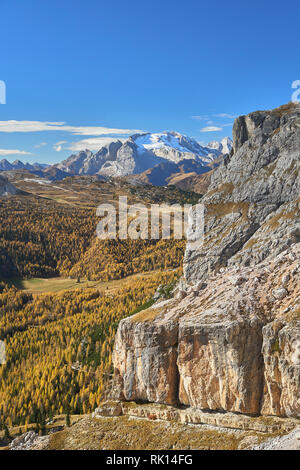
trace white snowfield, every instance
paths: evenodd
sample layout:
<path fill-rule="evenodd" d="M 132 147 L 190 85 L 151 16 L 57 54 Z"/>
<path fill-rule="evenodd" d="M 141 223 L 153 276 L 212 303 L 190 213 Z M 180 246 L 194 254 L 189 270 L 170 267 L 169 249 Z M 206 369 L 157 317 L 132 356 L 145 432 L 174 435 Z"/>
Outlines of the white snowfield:
<path fill-rule="evenodd" d="M 232 145 L 232 140 L 228 137 L 224 137 L 220 142 L 218 141 L 213 141 L 208 144 L 208 147 L 212 149 L 215 149 L 219 151 L 224 154 L 228 153 L 231 151 Z"/>
<path fill-rule="evenodd" d="M 134 139 L 135 142 L 141 150 L 151 150 L 165 147 L 169 147 L 180 152 L 188 152 L 193 153 L 202 150 L 204 155 L 206 155 L 209 153 L 208 149 L 204 148 L 194 140 L 180 134 L 173 132 L 167 132 L 165 133 L 152 133 L 141 135 Z M 190 144 L 190 148 L 185 146 L 181 144 L 183 138 Z"/>

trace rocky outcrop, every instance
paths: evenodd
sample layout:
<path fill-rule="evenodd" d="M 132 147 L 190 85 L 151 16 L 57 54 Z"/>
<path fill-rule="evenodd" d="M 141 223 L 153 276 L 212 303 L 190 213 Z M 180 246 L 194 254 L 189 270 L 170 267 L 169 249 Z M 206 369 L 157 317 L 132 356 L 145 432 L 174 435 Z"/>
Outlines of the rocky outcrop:
<path fill-rule="evenodd" d="M 154 420 L 178 422 L 183 424 L 206 425 L 219 428 L 240 430 L 255 431 L 262 433 L 288 432 L 296 427 L 299 422 L 293 418 L 285 419 L 277 417 L 268 418 L 258 417 L 254 417 L 247 415 L 242 415 L 235 413 L 210 412 L 202 411 L 196 408 L 190 407 L 179 408 L 168 405 L 164 405 L 149 403 L 122 402 L 112 401 L 107 401 L 102 403 L 100 407 L 93 412 L 92 417 L 98 419 L 105 417 L 128 416 L 132 418 L 138 418 Z"/>
<path fill-rule="evenodd" d="M 115 395 L 119 399 L 183 405 L 202 410 L 219 410 L 236 413 L 271 415 L 300 418 L 300 204 L 300 108 L 294 104 L 273 111 L 253 113 L 236 121 L 234 128 L 234 150 L 221 167 L 213 174 L 210 189 L 203 199 L 205 219 L 203 243 L 194 243 L 198 234 L 194 233 L 186 249 L 184 274 L 173 299 L 154 304 L 151 308 L 123 320 L 120 324 L 116 338 L 114 354 L 115 380 Z"/>
<path fill-rule="evenodd" d="M 116 395 L 119 399 L 156 402 L 173 404 L 177 402 L 178 385 L 177 354 L 178 332 L 178 323 L 175 315 L 160 317 L 159 312 L 154 311 L 157 318 L 153 317 L 150 321 L 139 314 L 131 319 L 128 323 L 125 319 L 120 322 L 115 341 L 115 346 L 113 358 L 115 369 L 115 385 Z"/>
<path fill-rule="evenodd" d="M 14 195 L 21 192 L 21 191 L 16 188 L 15 186 L 10 183 L 6 177 L 2 176 L 0 176 L 0 196 L 3 196 Z"/>
<path fill-rule="evenodd" d="M 212 277 L 206 287 L 202 283 L 179 292 L 175 298 L 155 304 L 151 308 L 121 321 L 116 337 L 114 353 L 115 381 L 115 397 L 124 400 L 147 401 L 161 403 L 187 405 L 199 409 L 222 410 L 241 413 L 300 417 L 300 367 L 299 363 L 300 351 L 299 331 L 300 325 L 300 244 L 296 244 L 269 263 L 260 263 L 257 267 L 231 268 Z"/>
<path fill-rule="evenodd" d="M 258 112 L 238 118 L 235 122 L 233 131 L 234 143 L 234 151 L 212 174 L 210 187 L 202 201 L 206 208 L 204 237 L 202 246 L 196 249 L 188 244 L 185 256 L 185 277 L 188 282 L 194 283 L 201 279 L 206 279 L 212 272 L 228 265 L 254 265 L 263 260 L 278 254 L 292 244 L 300 241 L 300 157 L 300 106 L 292 104 L 269 112 Z"/>
<path fill-rule="evenodd" d="M 265 326 L 263 330 L 263 353 L 265 369 L 264 374 L 264 391 L 262 409 L 263 414 L 286 416 L 296 416 L 300 417 L 300 321 L 297 325 L 291 324 L 286 325 L 280 322 L 274 322 Z"/>
<path fill-rule="evenodd" d="M 204 318 L 186 317 L 180 323 L 178 359 L 179 373 L 180 377 L 179 398 L 180 403 L 202 409 L 223 410 L 256 414 L 260 412 L 260 401 L 262 390 L 263 361 L 261 354 L 262 339 L 261 322 L 254 320 L 224 320 L 222 310 L 211 312 L 213 320 Z"/>

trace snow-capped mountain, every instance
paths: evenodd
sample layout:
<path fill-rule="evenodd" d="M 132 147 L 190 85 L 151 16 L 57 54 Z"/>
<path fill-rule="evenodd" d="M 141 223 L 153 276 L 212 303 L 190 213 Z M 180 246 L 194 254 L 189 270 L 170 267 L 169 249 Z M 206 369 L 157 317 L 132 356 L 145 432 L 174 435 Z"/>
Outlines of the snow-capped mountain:
<path fill-rule="evenodd" d="M 132 136 L 132 138 L 139 149 L 140 153 L 152 151 L 157 156 L 176 163 L 186 159 L 200 160 L 204 163 L 208 163 L 210 162 L 220 155 L 220 152 L 214 148 L 204 147 L 198 143 L 195 139 L 180 134 L 175 132 L 167 132 L 165 133 L 151 133 L 140 135 Z"/>
<path fill-rule="evenodd" d="M 223 154 L 228 153 L 231 147 L 231 142 L 229 138 L 225 139 L 215 148 L 213 143 L 209 146 L 202 146 L 194 139 L 175 132 L 164 132 L 162 133 L 154 133 L 136 134 L 123 141 L 119 140 L 111 142 L 100 148 L 98 152 L 94 153 L 88 150 L 82 151 L 75 155 L 71 155 L 69 158 L 58 164 L 55 167 L 69 174 L 100 174 L 106 176 L 124 176 L 132 174 L 139 174 L 161 163 L 171 162 L 178 163 L 184 160 L 195 160 L 197 164 L 206 167 Z"/>
<path fill-rule="evenodd" d="M 232 148 L 232 139 L 228 138 L 230 137 L 224 137 L 220 142 L 218 141 L 213 141 L 208 144 L 207 147 L 211 149 L 217 150 L 223 154 L 226 154 L 230 152 Z"/>

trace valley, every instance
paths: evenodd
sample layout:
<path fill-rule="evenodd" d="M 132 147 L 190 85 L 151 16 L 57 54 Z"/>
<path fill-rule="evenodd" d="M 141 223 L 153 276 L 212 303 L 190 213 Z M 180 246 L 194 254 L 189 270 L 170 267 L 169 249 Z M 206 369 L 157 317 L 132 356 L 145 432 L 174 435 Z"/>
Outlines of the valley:
<path fill-rule="evenodd" d="M 96 206 L 103 201 L 115 202 L 120 194 L 126 194 L 130 202 L 159 203 L 163 201 L 176 201 L 191 202 L 200 196 L 173 188 L 136 187 L 124 182 L 102 182 L 89 177 L 73 177 L 61 182 L 41 184 L 40 178 L 25 177 L 23 173 L 9 174 L 12 183 L 20 192 L 0 200 L 0 258 L 1 262 L 0 303 L 0 336 L 6 343 L 7 361 L 0 369 L 0 427 L 8 426 L 12 433 L 15 426 L 39 429 L 56 414 L 69 413 L 87 413 L 92 411 L 108 393 L 112 373 L 111 357 L 115 331 L 119 320 L 149 301 L 159 286 L 173 283 L 182 272 L 182 263 L 185 241 L 181 240 L 127 240 L 117 243 L 113 240 L 99 241 L 94 232 L 97 224 Z"/>

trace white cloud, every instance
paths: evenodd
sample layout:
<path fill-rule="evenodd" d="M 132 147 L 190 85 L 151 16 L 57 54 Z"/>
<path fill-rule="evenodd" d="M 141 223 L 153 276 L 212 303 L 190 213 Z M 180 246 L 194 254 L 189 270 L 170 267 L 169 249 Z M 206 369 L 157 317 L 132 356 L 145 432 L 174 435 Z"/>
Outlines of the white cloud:
<path fill-rule="evenodd" d="M 234 119 L 238 117 L 238 115 L 231 114 L 227 113 L 217 113 L 219 114 L 203 115 L 196 115 L 192 116 L 192 118 L 197 120 L 204 121 L 209 121 L 213 118 L 219 118 Z"/>
<path fill-rule="evenodd" d="M 62 149 L 63 144 L 65 144 L 68 142 L 66 141 L 60 141 L 53 145 L 53 149 L 58 152 L 60 152 Z"/>
<path fill-rule="evenodd" d="M 101 127 L 84 127 L 64 126 L 66 131 L 70 132 L 75 135 L 83 135 L 81 136 L 87 135 L 85 136 L 93 135 L 98 136 L 105 135 L 109 135 L 113 134 L 118 135 L 130 135 L 138 133 L 142 133 L 146 131 L 144 131 L 135 129 L 120 129 Z"/>
<path fill-rule="evenodd" d="M 47 142 L 41 142 L 41 143 L 34 146 L 36 148 L 40 148 L 48 145 Z"/>
<path fill-rule="evenodd" d="M 210 116 L 204 115 L 193 115 L 192 117 L 193 119 L 206 121 L 210 119 Z"/>
<path fill-rule="evenodd" d="M 18 155 L 33 155 L 29 152 L 23 151 L 22 150 L 8 149 L 7 149 L 0 149 L 0 154 L 1 156 Z"/>
<path fill-rule="evenodd" d="M 102 137 L 98 137 L 100 138 L 94 138 L 84 139 L 80 141 L 71 143 L 68 149 L 75 152 L 88 149 L 92 151 L 98 151 L 101 147 L 110 143 L 111 142 L 118 140 L 124 141 L 126 139 L 122 138 Z"/>
<path fill-rule="evenodd" d="M 13 132 L 38 132 L 50 130 L 61 130 L 61 126 L 65 124 L 64 122 L 53 122 L 27 121 L 20 121 L 11 120 L 7 121 L 0 121 L 0 132 L 12 133 Z"/>
<path fill-rule="evenodd" d="M 215 117 L 225 118 L 234 119 L 239 116 L 231 114 L 225 113 L 221 113 L 219 114 L 215 114 Z"/>
<path fill-rule="evenodd" d="M 201 129 L 200 128 L 200 132 L 215 132 L 224 130 L 221 128 L 223 127 L 210 126 L 206 126 L 208 127 L 205 127 Z"/>
<path fill-rule="evenodd" d="M 19 121 L 12 120 L 8 121 L 0 121 L 0 132 L 10 133 L 17 132 L 23 132 L 21 133 L 30 132 L 59 131 L 69 132 L 75 135 L 91 135 L 89 136 L 96 135 L 129 135 L 142 132 L 144 131 L 133 129 L 123 129 L 103 127 L 91 126 L 70 126 L 63 122 L 52 122 L 30 121 Z"/>

